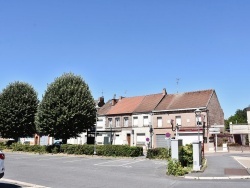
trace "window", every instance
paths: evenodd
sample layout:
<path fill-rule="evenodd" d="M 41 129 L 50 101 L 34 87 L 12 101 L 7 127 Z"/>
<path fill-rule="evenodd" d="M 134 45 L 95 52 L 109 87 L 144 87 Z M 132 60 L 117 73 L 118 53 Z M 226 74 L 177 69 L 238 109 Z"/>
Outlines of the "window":
<path fill-rule="evenodd" d="M 137 133 L 136 138 L 136 144 L 139 145 L 145 145 L 146 138 L 145 137 L 145 133 Z"/>
<path fill-rule="evenodd" d="M 133 117 L 133 126 L 138 126 L 138 117 Z"/>
<path fill-rule="evenodd" d="M 162 127 L 162 117 L 157 117 L 157 123 L 158 127 Z"/>
<path fill-rule="evenodd" d="M 124 117 L 124 127 L 128 127 L 128 117 Z"/>
<path fill-rule="evenodd" d="M 115 118 L 115 125 L 116 127 L 120 127 L 120 118 Z"/>
<path fill-rule="evenodd" d="M 176 116 L 175 118 L 176 122 L 175 120 L 176 124 L 176 125 L 181 126 L 182 124 L 181 120 L 181 116 Z"/>
<path fill-rule="evenodd" d="M 148 116 L 143 116 L 143 126 L 148 126 L 149 125 Z"/>
<path fill-rule="evenodd" d="M 112 127 L 112 118 L 108 118 L 108 126 L 111 127 Z"/>

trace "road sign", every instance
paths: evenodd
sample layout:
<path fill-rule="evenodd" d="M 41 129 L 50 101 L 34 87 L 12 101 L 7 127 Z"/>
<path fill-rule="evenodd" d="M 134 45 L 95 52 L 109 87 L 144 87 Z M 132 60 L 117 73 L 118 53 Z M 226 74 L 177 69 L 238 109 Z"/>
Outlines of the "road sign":
<path fill-rule="evenodd" d="M 166 134 L 167 139 L 168 138 L 172 137 L 171 136 L 171 135 L 168 131 Z"/>
<path fill-rule="evenodd" d="M 209 133 L 212 134 L 219 134 L 220 132 L 220 128 L 218 128 L 212 127 L 214 128 L 209 128 Z"/>
<path fill-rule="evenodd" d="M 147 137 L 146 140 L 148 143 L 150 139 Z"/>

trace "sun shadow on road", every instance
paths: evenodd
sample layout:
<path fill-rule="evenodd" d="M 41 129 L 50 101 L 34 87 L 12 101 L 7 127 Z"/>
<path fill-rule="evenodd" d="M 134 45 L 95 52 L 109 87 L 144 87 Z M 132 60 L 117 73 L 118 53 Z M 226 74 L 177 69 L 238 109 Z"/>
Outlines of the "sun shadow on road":
<path fill-rule="evenodd" d="M 7 183 L 1 183 L 0 181 L 0 188 L 23 188 L 21 186 L 13 184 Z"/>

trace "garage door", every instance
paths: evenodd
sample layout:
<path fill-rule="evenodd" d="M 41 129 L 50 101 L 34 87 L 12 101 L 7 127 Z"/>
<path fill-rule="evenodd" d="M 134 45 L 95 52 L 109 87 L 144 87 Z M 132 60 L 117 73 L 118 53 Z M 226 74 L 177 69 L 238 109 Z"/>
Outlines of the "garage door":
<path fill-rule="evenodd" d="M 191 144 L 195 141 L 198 141 L 198 134 L 196 133 L 182 134 L 180 133 L 178 138 L 183 140 L 183 145 L 190 144 Z M 203 137 L 201 133 L 200 135 L 200 141 L 204 140 L 203 139 Z"/>
<path fill-rule="evenodd" d="M 165 134 L 157 134 L 156 137 L 156 146 L 157 148 L 162 147 L 167 148 L 168 147 L 168 143 L 166 139 L 164 138 L 166 138 Z"/>

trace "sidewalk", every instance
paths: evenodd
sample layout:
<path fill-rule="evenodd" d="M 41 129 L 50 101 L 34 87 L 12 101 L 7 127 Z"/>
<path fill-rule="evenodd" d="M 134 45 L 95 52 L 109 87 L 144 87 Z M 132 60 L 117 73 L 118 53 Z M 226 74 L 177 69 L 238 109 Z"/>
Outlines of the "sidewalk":
<path fill-rule="evenodd" d="M 248 152 L 243 153 L 241 152 L 215 152 L 207 152 L 209 153 L 205 153 L 205 157 L 207 160 L 207 166 L 204 171 L 205 172 L 196 172 L 185 175 L 185 178 L 190 179 L 250 179 L 250 153 Z"/>

